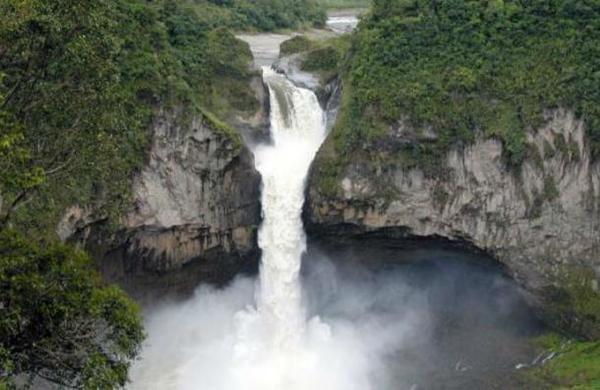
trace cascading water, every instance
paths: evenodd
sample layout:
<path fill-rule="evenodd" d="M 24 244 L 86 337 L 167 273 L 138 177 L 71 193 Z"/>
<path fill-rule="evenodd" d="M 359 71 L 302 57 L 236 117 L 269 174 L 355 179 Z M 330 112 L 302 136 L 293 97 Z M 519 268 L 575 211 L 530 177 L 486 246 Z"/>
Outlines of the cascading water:
<path fill-rule="evenodd" d="M 257 292 L 257 307 L 238 313 L 239 339 L 235 349 L 236 364 L 245 388 L 261 390 L 289 388 L 298 388 L 298 373 L 308 369 L 315 359 L 303 347 L 306 342 L 306 315 L 301 301 L 302 297 L 300 279 L 301 257 L 306 248 L 306 241 L 301 218 L 305 181 L 311 161 L 326 135 L 324 114 L 313 91 L 297 87 L 284 77 L 268 67 L 263 67 L 263 79 L 269 88 L 271 104 L 271 132 L 273 141 L 272 145 L 260 145 L 255 150 L 256 166 L 262 176 L 263 182 L 262 203 L 264 218 L 259 234 L 259 245 L 263 252 L 260 271 L 260 286 Z M 311 322 L 309 332 L 326 338 L 329 330 L 316 319 Z"/>
<path fill-rule="evenodd" d="M 519 344 L 510 325 L 498 312 L 511 313 L 518 304 L 514 296 L 503 292 L 504 279 L 476 271 L 444 266 L 450 259 L 438 258 L 439 254 L 431 253 L 439 264 L 423 268 L 423 273 L 438 276 L 430 280 L 409 268 L 402 270 L 389 267 L 388 260 L 397 256 L 394 248 L 379 253 L 369 246 L 347 249 L 373 263 L 379 258 L 387 265 L 379 272 L 363 269 L 340 253 L 343 265 L 338 269 L 326 257 L 311 252 L 301 281 L 300 276 L 301 257 L 306 245 L 301 216 L 306 175 L 312 160 L 325 136 L 324 114 L 312 92 L 295 86 L 283 76 L 266 67 L 262 73 L 270 91 L 272 144 L 257 146 L 254 151 L 257 168 L 263 176 L 262 199 L 264 218 L 259 234 L 259 244 L 263 252 L 259 281 L 241 277 L 222 290 L 201 285 L 190 300 L 157 308 L 147 317 L 146 326 L 149 336 L 140 361 L 133 366 L 131 390 L 401 390 L 433 388 L 482 388 L 479 375 L 488 376 L 494 366 L 503 382 L 513 367 L 502 364 L 515 359 L 498 356 L 511 342 Z M 502 348 L 489 348 L 494 342 Z M 447 324 L 462 324 L 455 329 Z M 322 321 L 311 312 L 324 316 Z"/>
<path fill-rule="evenodd" d="M 263 188 L 262 201 L 264 220 L 259 233 L 259 245 L 263 252 L 260 273 L 260 289 L 258 297 L 258 311 L 269 328 L 275 347 L 288 347 L 293 345 L 298 336 L 302 334 L 305 320 L 305 314 L 302 307 L 299 277 L 301 256 L 306 247 L 305 238 L 301 217 L 301 210 L 304 200 L 304 183 L 311 161 L 325 137 L 325 125 L 323 113 L 313 92 L 295 87 L 292 83 L 266 66 L 263 70 L 263 77 L 269 87 L 271 102 L 271 129 L 273 145 L 258 147 L 255 152 L 256 165 L 263 178 Z"/>
<path fill-rule="evenodd" d="M 257 146 L 254 151 L 257 168 L 263 179 L 262 203 L 264 218 L 259 234 L 259 245 L 262 250 L 259 284 L 255 288 L 254 302 L 247 298 L 254 287 L 245 280 L 238 281 L 225 290 L 200 289 L 188 306 L 169 308 L 152 318 L 146 325 L 151 335 L 157 335 L 146 348 L 143 361 L 134 367 L 132 389 L 281 390 L 304 390 L 321 389 L 336 390 L 369 389 L 365 374 L 366 363 L 352 331 L 343 332 L 342 337 L 334 338 L 329 326 L 321 322 L 318 317 L 308 320 L 302 301 L 300 279 L 301 257 L 306 248 L 306 240 L 301 217 L 306 177 L 312 160 L 326 135 L 325 117 L 314 92 L 297 86 L 268 67 L 263 67 L 263 77 L 270 90 L 272 144 Z M 177 327 L 176 334 L 169 334 L 173 326 Z M 246 309 L 238 309 L 245 301 Z"/>

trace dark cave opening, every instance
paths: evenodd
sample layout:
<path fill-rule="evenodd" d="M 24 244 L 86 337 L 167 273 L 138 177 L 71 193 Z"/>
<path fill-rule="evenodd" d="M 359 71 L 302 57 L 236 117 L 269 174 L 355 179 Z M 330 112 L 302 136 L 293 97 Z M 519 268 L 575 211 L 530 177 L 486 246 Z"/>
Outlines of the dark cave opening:
<path fill-rule="evenodd" d="M 303 285 L 310 318 L 317 314 L 327 323 L 349 322 L 365 332 L 379 331 L 382 339 L 390 338 L 379 355 L 385 356 L 372 374 L 378 387 L 384 389 L 520 389 L 521 381 L 517 365 L 531 362 L 536 356 L 529 340 L 543 331 L 544 326 L 526 300 L 526 294 L 497 261 L 483 252 L 463 244 L 439 239 L 407 238 L 387 238 L 381 235 L 321 237 L 309 240 L 307 252 L 303 260 Z"/>

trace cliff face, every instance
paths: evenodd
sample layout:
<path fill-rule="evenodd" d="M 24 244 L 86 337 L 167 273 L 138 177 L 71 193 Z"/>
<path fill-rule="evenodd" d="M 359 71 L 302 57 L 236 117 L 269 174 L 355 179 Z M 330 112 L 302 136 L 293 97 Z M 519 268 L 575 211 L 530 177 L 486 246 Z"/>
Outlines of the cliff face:
<path fill-rule="evenodd" d="M 157 113 L 149 130 L 152 140 L 143 169 L 133 177 L 129 210 L 116 222 L 107 218 L 94 205 L 72 206 L 64 214 L 55 230 L 61 239 L 79 243 L 93 255 L 105 279 L 119 284 L 133 296 L 146 300 L 166 294 L 191 292 L 200 282 L 225 283 L 242 271 L 256 272 L 258 260 L 257 230 L 261 220 L 260 199 L 260 176 L 254 167 L 254 157 L 247 146 L 269 139 L 269 95 L 260 73 L 254 69 L 245 74 L 241 80 L 231 80 L 225 71 L 221 101 L 219 116 L 225 123 L 192 105 L 163 110 Z M 247 47 L 241 47 L 240 57 L 251 53 Z"/>
<path fill-rule="evenodd" d="M 156 119 L 152 129 L 153 141 L 146 166 L 133 182 L 134 205 L 130 213 L 124 217 L 119 232 L 107 238 L 98 227 L 91 226 L 81 232 L 88 247 L 99 261 L 102 272 L 110 280 L 118 282 L 135 296 L 160 295 L 164 292 L 190 291 L 201 281 L 224 283 L 240 270 L 253 269 L 256 265 L 258 254 L 256 239 L 257 228 L 260 221 L 260 176 L 254 168 L 253 156 L 237 137 L 225 133 L 199 115 L 186 122 L 177 115 L 162 112 Z"/>
<path fill-rule="evenodd" d="M 254 167 L 253 157 L 244 146 L 234 145 L 229 138 L 213 130 L 201 120 L 194 118 L 189 129 L 183 129 L 167 116 L 157 119 L 154 130 L 154 140 L 148 164 L 134 183 L 135 210 L 127 216 L 125 226 L 129 229 L 156 227 L 169 230 L 168 237 L 173 238 L 178 235 L 176 242 L 165 242 L 141 239 L 138 245 L 166 255 L 165 259 L 155 265 L 159 268 L 168 268 L 184 263 L 194 256 L 201 256 L 206 252 L 216 248 L 228 252 L 246 252 L 254 248 L 254 235 L 260 214 L 259 197 L 260 178 Z M 173 234 L 181 229 L 194 231 L 191 235 Z"/>
<path fill-rule="evenodd" d="M 411 129 L 403 125 L 391 129 L 381 150 L 379 161 L 352 161 L 342 168 L 343 175 L 335 184 L 335 194 L 325 194 L 319 187 L 319 166 L 326 158 L 321 150 L 311 173 L 305 214 L 309 233 L 355 235 L 374 232 L 396 238 L 430 237 L 470 244 L 489 253 L 506 266 L 509 272 L 531 291 L 536 291 L 548 283 L 554 269 L 564 263 L 583 263 L 600 269 L 600 164 L 592 163 L 582 121 L 575 120 L 572 113 L 564 110 L 554 110 L 546 114 L 546 125 L 527 134 L 530 152 L 518 172 L 509 171 L 503 159 L 501 142 L 481 137 L 468 147 L 453 149 L 447 154 L 440 174 L 426 176 L 420 169 L 406 169 L 387 162 L 395 147 L 410 142 L 425 142 L 436 134 L 415 135 Z"/>

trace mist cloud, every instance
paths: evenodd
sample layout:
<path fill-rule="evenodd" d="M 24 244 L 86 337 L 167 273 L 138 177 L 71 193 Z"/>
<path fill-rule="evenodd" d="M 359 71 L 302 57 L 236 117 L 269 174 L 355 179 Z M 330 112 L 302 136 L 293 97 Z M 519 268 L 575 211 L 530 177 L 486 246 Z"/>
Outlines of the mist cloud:
<path fill-rule="evenodd" d="M 431 260 L 411 265 L 393 265 L 370 267 L 341 258 L 332 260 L 314 251 L 305 261 L 303 276 L 304 301 L 309 319 L 298 350 L 284 354 L 273 353 L 263 345 L 261 331 L 268 329 L 254 310 L 257 284 L 253 278 L 239 278 L 223 290 L 202 287 L 186 302 L 165 304 L 150 311 L 147 316 L 148 341 L 141 360 L 134 367 L 132 389 L 190 389 L 235 390 L 295 389 L 361 390 L 457 388 L 500 378 L 513 371 L 515 362 L 527 358 L 529 351 L 523 350 L 521 337 L 536 326 L 514 283 L 493 270 L 470 265 L 459 259 L 454 261 L 433 256 Z"/>

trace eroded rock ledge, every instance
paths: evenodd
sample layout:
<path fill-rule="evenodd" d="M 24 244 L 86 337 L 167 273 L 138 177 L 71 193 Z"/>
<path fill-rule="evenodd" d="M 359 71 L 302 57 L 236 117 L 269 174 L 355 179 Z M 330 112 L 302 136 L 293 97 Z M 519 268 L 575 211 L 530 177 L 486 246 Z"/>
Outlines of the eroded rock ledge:
<path fill-rule="evenodd" d="M 97 258 L 104 276 L 109 280 L 117 282 L 137 298 L 152 298 L 168 292 L 190 292 L 201 281 L 223 284 L 240 271 L 255 269 L 258 261 L 257 230 L 260 220 L 260 177 L 254 166 L 253 156 L 246 147 L 230 135 L 216 130 L 200 115 L 186 121 L 172 113 L 163 113 L 154 121 L 152 146 L 146 166 L 133 182 L 134 208 L 124 219 L 120 231 L 107 238 L 101 227 L 92 225 L 79 232 L 85 239 L 86 245 Z"/>
<path fill-rule="evenodd" d="M 600 269 L 600 164 L 592 162 L 582 122 L 575 119 L 573 113 L 565 110 L 552 110 L 546 114 L 547 125 L 527 134 L 532 151 L 518 172 L 508 171 L 502 156 L 502 143 L 493 139 L 479 139 L 471 146 L 453 149 L 446 157 L 444 175 L 429 178 L 419 169 L 406 170 L 390 164 L 382 169 L 382 165 L 363 161 L 351 162 L 343 168 L 343 175 L 337 183 L 336 195 L 325 195 L 318 186 L 317 169 L 313 169 L 309 181 L 305 218 L 309 234 L 357 235 L 372 232 L 398 239 L 432 237 L 471 245 L 492 255 L 506 266 L 510 274 L 532 292 L 538 291 L 549 282 L 552 274 L 563 264 L 585 264 Z M 406 142 L 410 128 L 390 129 L 390 142 Z"/>

